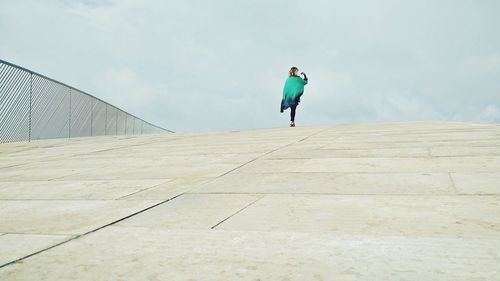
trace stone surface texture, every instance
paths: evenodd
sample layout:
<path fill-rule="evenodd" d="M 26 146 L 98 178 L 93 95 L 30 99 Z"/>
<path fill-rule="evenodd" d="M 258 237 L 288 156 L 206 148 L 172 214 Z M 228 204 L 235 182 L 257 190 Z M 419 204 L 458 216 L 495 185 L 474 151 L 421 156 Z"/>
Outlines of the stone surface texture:
<path fill-rule="evenodd" d="M 0 144 L 0 280 L 454 280 L 500 280 L 500 125 L 437 121 L 368 123 L 229 131 L 76 138 Z"/>

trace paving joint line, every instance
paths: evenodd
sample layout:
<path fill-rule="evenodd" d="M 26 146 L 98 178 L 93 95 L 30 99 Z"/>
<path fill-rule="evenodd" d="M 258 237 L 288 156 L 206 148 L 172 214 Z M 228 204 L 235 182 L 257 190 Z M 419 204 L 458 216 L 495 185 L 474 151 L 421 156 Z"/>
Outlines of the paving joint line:
<path fill-rule="evenodd" d="M 170 179 L 155 185 L 145 188 L 138 190 L 126 195 L 122 196 L 116 199 L 119 200 L 120 200 L 132 195 L 145 191 L 158 186 L 169 182 L 170 182 L 175 180 Z"/>
<path fill-rule="evenodd" d="M 265 196 L 262 196 L 258 198 L 245 206 L 231 215 L 227 217 L 221 221 L 210 228 L 210 229 L 214 229 L 223 223 L 239 213 L 252 205 L 264 197 Z"/>
<path fill-rule="evenodd" d="M 360 197 L 364 196 L 379 197 L 429 197 L 451 197 L 449 196 L 458 197 L 485 197 L 487 196 L 500 197 L 500 194 L 491 193 L 473 194 L 466 194 L 444 193 L 440 194 L 416 193 L 398 194 L 394 193 L 390 194 L 374 193 L 359 194 L 351 193 L 323 193 L 319 192 L 313 193 L 299 192 L 301 193 L 273 192 L 268 193 L 264 192 L 205 192 L 186 192 L 186 195 L 220 195 L 224 194 L 233 195 L 288 195 L 295 196 L 293 195 L 330 196 L 351 196 Z"/>
<path fill-rule="evenodd" d="M 326 130 L 327 129 L 322 129 L 324 130 L 320 130 L 297 141 L 292 142 L 285 145 L 272 150 L 260 155 L 249 161 L 225 173 L 215 178 L 212 182 L 216 179 L 223 176 L 228 174 L 252 162 L 264 156 L 279 150 L 288 146 L 294 143 L 297 143 L 302 141 L 314 135 Z M 224 219 L 218 223 L 211 227 L 211 229 L 214 229 L 229 219 L 236 215 L 242 211 L 255 203 L 264 197 L 266 196 L 264 195 L 263 195 L 241 209 Z"/>
<path fill-rule="evenodd" d="M 87 235 L 107 227 L 115 224 L 122 221 L 139 214 L 163 204 L 173 200 L 183 195 L 185 193 L 182 193 L 170 198 L 162 201 L 146 208 L 138 211 L 119 219 L 89 231 L 82 234 L 77 235 L 68 239 L 43 249 L 27 255 L 12 261 L 0 265 L 0 269 L 9 265 L 17 263 L 23 260 L 31 257 L 59 246 L 69 242 L 83 237 Z"/>
<path fill-rule="evenodd" d="M 51 233 L 33 232 L 11 232 L 7 231 L 2 234 L 19 235 L 35 235 L 54 236 L 75 236 L 79 234 L 69 233 L 66 234 L 62 233 Z M 1 233 L 0 236 L 2 235 Z"/>
<path fill-rule="evenodd" d="M 30 164 L 32 163 L 23 163 L 21 164 L 15 164 L 7 166 L 1 167 L 0 168 L 0 169 L 9 168 L 16 167 L 24 165 Z"/>
<path fill-rule="evenodd" d="M 91 168 L 87 170 L 73 173 L 62 176 L 49 178 L 50 179 L 46 179 L 46 181 L 56 181 L 60 179 L 66 178 L 71 176 L 75 176 L 84 173 L 91 172 L 95 170 L 99 170 L 104 168 L 102 167 L 94 167 L 96 168 Z"/>
<path fill-rule="evenodd" d="M 182 138 L 180 135 L 179 137 L 166 140 L 161 140 L 149 142 L 131 144 L 129 145 L 124 145 L 117 147 L 115 147 L 104 149 L 88 152 L 79 153 L 60 156 L 49 157 L 49 158 L 37 162 L 50 162 L 55 160 L 59 160 L 63 159 L 77 156 L 90 155 L 97 153 L 113 150 L 118 149 L 128 148 L 131 147 L 144 145 L 161 142 L 177 140 Z M 21 165 L 30 164 L 32 163 L 30 163 L 25 163 Z"/>
<path fill-rule="evenodd" d="M 301 139 L 298 141 L 296 142 L 301 142 L 309 138 L 310 137 L 320 133 L 329 129 L 323 129 L 321 130 L 320 130 L 312 134 L 307 136 L 302 139 Z M 337 136 L 337 138 L 339 137 L 341 136 Z"/>
<path fill-rule="evenodd" d="M 424 170 L 416 172 L 412 171 L 405 171 L 391 172 L 379 171 L 374 171 L 318 171 L 277 171 L 279 172 L 266 171 L 250 172 L 249 174 L 253 175 L 264 174 L 432 174 L 447 174 L 447 171 L 432 171 Z M 485 171 L 477 172 L 477 174 L 490 174 L 498 172 L 491 170 L 489 171 Z M 452 172 L 455 173 L 467 173 L 462 171 Z"/>
<path fill-rule="evenodd" d="M 107 151 L 118 149 L 127 148 L 131 147 L 144 145 L 154 143 L 158 143 L 166 141 L 164 140 L 160 140 L 158 141 L 146 143 L 134 144 L 126 146 L 122 146 L 114 148 L 107 149 L 96 151 L 84 153 L 76 154 L 69 156 L 72 157 L 86 155 L 93 155 L 91 154 Z M 63 179 L 67 177 L 73 176 L 84 173 L 93 171 L 98 169 L 102 169 L 104 167 L 95 167 L 97 168 L 92 168 L 88 170 L 71 174 L 63 176 L 48 179 L 48 181 Z M 53 160 L 60 160 L 59 158 L 55 158 L 45 161 L 39 161 L 42 162 L 49 162 Z M 180 137 L 176 138 L 170 139 L 168 141 L 178 140 L 183 138 L 184 137 Z"/>
<path fill-rule="evenodd" d="M 286 144 L 270 151 L 268 151 L 234 168 L 218 176 L 213 180 L 215 180 L 218 178 L 222 177 L 242 167 L 252 162 L 256 161 L 256 160 L 269 154 L 277 151 L 290 145 L 294 143 L 297 143 L 308 138 L 309 137 L 319 133 L 328 129 L 324 129 L 307 136 L 304 138 L 297 141 L 294 141 Z"/>
<path fill-rule="evenodd" d="M 346 159 L 369 158 L 367 159 L 374 158 L 406 159 L 411 158 L 421 159 L 444 158 L 453 158 L 468 157 L 466 158 L 480 157 L 482 158 L 486 156 L 489 157 L 499 157 L 500 154 L 489 154 L 485 155 L 458 155 L 436 156 L 430 156 L 432 157 L 426 156 L 350 156 L 346 157 L 345 155 L 336 156 L 334 155 L 327 157 L 285 157 L 287 158 L 282 157 L 268 158 L 264 160 L 280 160 L 295 159 L 293 160 L 300 159 L 338 159 L 342 158 Z"/>
<path fill-rule="evenodd" d="M 117 198 L 0 198 L 0 201 L 114 201 L 121 200 L 123 199 Z M 126 199 L 124 200 L 131 201 L 157 201 L 157 199 L 144 199 L 140 198 L 142 199 Z"/>
<path fill-rule="evenodd" d="M 448 176 L 451 182 L 453 190 L 454 190 L 456 195 L 461 195 L 456 187 L 455 181 L 454 180 L 451 174 L 451 172 L 448 172 Z"/>

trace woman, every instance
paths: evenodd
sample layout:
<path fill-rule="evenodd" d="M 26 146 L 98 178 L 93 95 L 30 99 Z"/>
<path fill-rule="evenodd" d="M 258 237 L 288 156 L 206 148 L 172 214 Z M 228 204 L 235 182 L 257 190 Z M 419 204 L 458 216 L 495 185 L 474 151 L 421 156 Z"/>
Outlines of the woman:
<path fill-rule="evenodd" d="M 290 127 L 295 127 L 295 123 L 294 120 L 295 116 L 296 108 L 300 101 L 300 98 L 303 93 L 304 89 L 304 85 L 308 84 L 308 79 L 305 73 L 301 72 L 300 74 L 304 76 L 304 79 L 297 75 L 299 69 L 296 67 L 292 67 L 289 71 L 289 76 L 286 81 L 284 86 L 280 112 L 282 112 L 290 107 L 291 110 L 290 115 L 291 118 Z"/>

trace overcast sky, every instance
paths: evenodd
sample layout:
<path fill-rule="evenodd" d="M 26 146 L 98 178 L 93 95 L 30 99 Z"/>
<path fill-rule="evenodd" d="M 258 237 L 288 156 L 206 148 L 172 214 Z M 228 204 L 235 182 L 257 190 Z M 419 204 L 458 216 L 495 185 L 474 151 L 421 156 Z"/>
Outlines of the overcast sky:
<path fill-rule="evenodd" d="M 64 0 L 0 0 L 0 58 L 38 72 L 92 94 L 148 121 L 178 132 L 256 128 L 288 126 L 289 112 L 279 113 L 283 86 L 291 66 L 296 66 L 307 74 L 310 79 L 297 111 L 296 126 L 360 122 L 423 120 L 450 120 L 480 122 L 500 122 L 500 1 L 423 0 L 403 1 L 262 0 L 254 1 L 226 0 L 130 1 Z"/>

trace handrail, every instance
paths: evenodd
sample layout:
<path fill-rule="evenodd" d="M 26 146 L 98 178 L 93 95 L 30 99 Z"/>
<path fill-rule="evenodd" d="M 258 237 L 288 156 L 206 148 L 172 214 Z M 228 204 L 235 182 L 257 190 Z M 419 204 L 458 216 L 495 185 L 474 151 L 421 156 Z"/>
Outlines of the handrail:
<path fill-rule="evenodd" d="M 164 132 L 174 132 L 153 124 L 108 103 L 103 100 L 76 88 L 28 69 L 0 59 L 0 142 L 29 141 L 36 139 L 67 138 L 87 136 L 140 134 Z M 136 129 L 136 123 L 141 127 Z M 131 125 L 132 131 L 128 130 Z"/>

